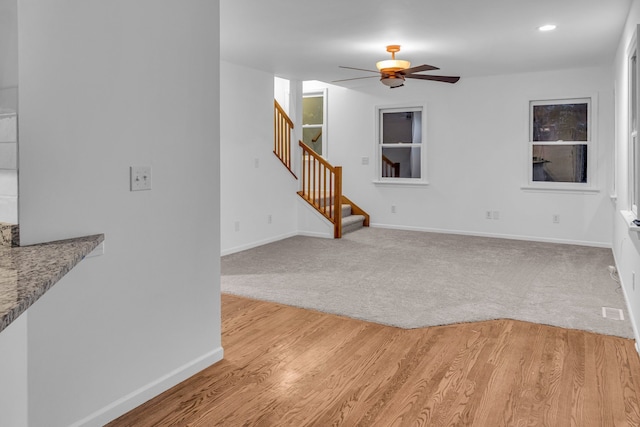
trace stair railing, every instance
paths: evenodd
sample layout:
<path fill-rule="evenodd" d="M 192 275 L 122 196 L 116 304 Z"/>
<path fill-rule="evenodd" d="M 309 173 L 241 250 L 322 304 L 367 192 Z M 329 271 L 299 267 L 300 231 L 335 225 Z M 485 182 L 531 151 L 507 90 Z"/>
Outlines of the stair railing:
<path fill-rule="evenodd" d="M 340 238 L 342 234 L 342 166 L 334 166 L 321 157 L 302 141 L 298 141 L 302 151 L 302 189 L 297 193 L 333 224 L 334 228 L 334 238 Z"/>
<path fill-rule="evenodd" d="M 274 102 L 274 153 L 281 161 L 293 176 L 298 179 L 292 169 L 291 157 L 291 134 L 294 124 L 283 109 L 275 99 Z"/>
<path fill-rule="evenodd" d="M 400 177 L 400 163 L 394 162 L 387 157 L 382 154 L 382 177 Z"/>

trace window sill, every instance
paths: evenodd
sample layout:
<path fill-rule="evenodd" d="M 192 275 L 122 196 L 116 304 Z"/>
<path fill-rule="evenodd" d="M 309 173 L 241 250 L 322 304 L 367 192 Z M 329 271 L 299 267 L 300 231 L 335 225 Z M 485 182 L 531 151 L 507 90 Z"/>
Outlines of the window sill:
<path fill-rule="evenodd" d="M 520 188 L 525 191 L 540 192 L 553 192 L 564 193 L 587 194 L 595 194 L 600 193 L 600 189 L 596 188 L 584 187 L 557 187 L 539 186 L 525 185 Z"/>
<path fill-rule="evenodd" d="M 389 186 L 394 186 L 415 187 L 426 187 L 430 184 L 428 181 L 408 180 L 397 179 L 399 180 L 376 180 L 372 181 L 374 185 Z"/>
<path fill-rule="evenodd" d="M 621 215 L 627 224 L 629 230 L 633 231 L 638 232 L 640 233 L 640 226 L 636 226 L 633 222 L 636 218 L 637 219 L 635 214 L 632 211 L 622 210 L 620 211 L 619 211 Z"/>

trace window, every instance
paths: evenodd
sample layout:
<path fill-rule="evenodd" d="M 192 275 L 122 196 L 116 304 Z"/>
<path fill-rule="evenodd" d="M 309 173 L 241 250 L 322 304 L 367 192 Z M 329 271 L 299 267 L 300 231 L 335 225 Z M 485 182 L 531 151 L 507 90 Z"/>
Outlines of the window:
<path fill-rule="evenodd" d="M 325 91 L 321 92 L 307 93 L 303 94 L 303 100 L 302 115 L 303 119 L 302 130 L 302 141 L 318 154 L 326 158 L 326 114 Z"/>
<path fill-rule="evenodd" d="M 592 165 L 589 159 L 591 150 L 592 120 L 591 98 L 579 98 L 555 100 L 531 101 L 529 111 L 529 153 L 530 157 L 529 184 L 539 188 L 583 189 L 591 186 Z"/>
<path fill-rule="evenodd" d="M 396 108 L 378 108 L 377 121 L 378 127 L 377 150 L 378 182 L 413 183 L 426 183 L 426 176 L 424 164 L 424 155 L 425 157 L 423 138 L 425 130 L 424 106 L 411 106 Z"/>

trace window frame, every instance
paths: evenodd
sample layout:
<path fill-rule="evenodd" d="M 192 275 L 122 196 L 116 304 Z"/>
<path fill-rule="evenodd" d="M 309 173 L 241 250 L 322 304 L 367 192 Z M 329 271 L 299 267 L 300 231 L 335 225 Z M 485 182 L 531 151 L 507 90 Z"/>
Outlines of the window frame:
<path fill-rule="evenodd" d="M 324 89 L 311 90 L 303 93 L 302 98 L 321 97 L 323 101 L 323 121 L 321 125 L 313 124 L 315 125 L 305 125 L 303 122 L 301 125 L 302 131 L 300 137 L 303 141 L 303 135 L 304 129 L 321 129 L 322 146 L 322 153 L 320 156 L 325 159 L 328 159 L 328 149 L 327 126 L 327 114 L 328 110 L 327 93 L 327 88 L 322 88 Z"/>
<path fill-rule="evenodd" d="M 574 96 L 529 98 L 527 105 L 527 126 L 526 175 L 526 185 L 521 187 L 525 190 L 545 190 L 587 192 L 599 192 L 596 185 L 597 167 L 596 161 L 597 141 L 597 94 Z M 537 105 L 577 104 L 578 103 L 587 103 L 587 141 L 533 141 L 533 107 Z M 533 151 L 534 145 L 564 146 L 571 145 L 585 145 L 587 152 L 587 166 L 586 183 L 572 182 L 534 181 L 533 176 Z"/>
<path fill-rule="evenodd" d="M 640 148 L 638 142 L 638 127 L 640 123 L 640 87 L 640 66 L 638 59 L 637 31 L 628 47 L 627 54 L 628 80 L 627 84 L 628 106 L 628 171 L 628 207 L 635 217 L 638 218 L 638 206 L 640 198 Z M 632 61 L 635 57 L 635 74 Z"/>
<path fill-rule="evenodd" d="M 381 105 L 375 106 L 375 165 L 376 163 L 375 171 L 374 184 L 411 186 L 414 185 L 423 186 L 429 184 L 427 177 L 427 106 L 422 103 L 404 103 L 406 104 L 386 105 Z M 382 114 L 388 113 L 417 112 L 421 112 L 421 139 L 420 143 L 402 143 L 382 144 L 383 126 Z M 403 147 L 407 148 L 416 147 L 420 147 L 420 178 L 408 178 L 382 177 L 382 154 L 384 146 Z"/>

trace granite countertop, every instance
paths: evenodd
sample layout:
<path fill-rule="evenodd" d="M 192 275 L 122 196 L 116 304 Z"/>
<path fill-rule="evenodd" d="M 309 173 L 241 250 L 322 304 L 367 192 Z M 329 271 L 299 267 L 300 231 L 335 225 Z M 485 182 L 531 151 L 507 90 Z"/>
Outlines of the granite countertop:
<path fill-rule="evenodd" d="M 0 332 L 4 329 L 35 302 L 58 281 L 104 240 L 104 234 L 95 235 L 21 247 L 0 246 Z"/>

